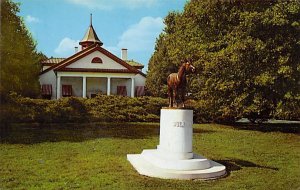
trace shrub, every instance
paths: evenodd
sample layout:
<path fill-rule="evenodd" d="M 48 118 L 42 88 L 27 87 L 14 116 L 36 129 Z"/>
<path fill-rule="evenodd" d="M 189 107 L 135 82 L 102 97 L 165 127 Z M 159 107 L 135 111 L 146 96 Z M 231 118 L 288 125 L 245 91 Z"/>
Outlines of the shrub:
<path fill-rule="evenodd" d="M 57 100 L 31 99 L 22 97 L 15 94 L 10 94 L 8 97 L 6 102 L 0 106 L 0 121 L 2 125 L 7 125 L 14 122 L 27 122 L 50 123 L 61 123 L 96 122 L 159 122 L 160 116 L 160 109 L 168 105 L 168 100 L 166 99 L 154 97 L 138 97 L 134 98 L 118 96 L 112 96 L 100 95 L 95 98 L 87 99 L 74 97 L 64 98 Z M 189 108 L 194 110 L 194 123 L 202 123 L 215 122 L 224 123 L 233 122 L 239 118 L 235 117 L 234 110 L 224 110 L 224 108 L 213 107 L 213 101 L 212 103 L 206 100 L 187 100 L 185 105 Z M 280 104 L 277 109 L 273 116 L 278 119 L 299 119 L 300 107 L 295 101 L 291 101 Z"/>
<path fill-rule="evenodd" d="M 288 100 L 284 102 L 282 101 L 278 104 L 276 110 L 275 115 L 274 113 L 275 118 L 279 119 L 294 120 L 300 120 L 300 98 L 297 99 L 289 100 Z"/>
<path fill-rule="evenodd" d="M 91 121 L 95 122 L 102 121 L 109 122 L 113 121 L 115 122 L 132 121 L 155 122 L 159 121 L 160 110 L 162 106 L 166 105 L 167 101 L 161 98 L 143 97 L 134 98 L 118 96 L 108 96 L 100 95 L 95 98 L 90 99 L 78 98 L 76 97 L 62 98 L 58 100 L 53 100 L 33 99 L 21 97 L 16 94 L 10 94 L 8 99 L 5 104 L 2 104 L 0 108 L 1 114 L 0 120 L 2 124 L 6 124 L 14 122 L 33 122 L 46 123 L 87 122 Z"/>
<path fill-rule="evenodd" d="M 161 98 L 143 97 L 132 98 L 128 97 L 99 95 L 95 98 L 86 100 L 86 104 L 89 110 L 94 121 L 149 121 L 147 122 L 155 121 L 159 121 L 159 116 L 161 107 L 166 104 L 166 100 Z"/>

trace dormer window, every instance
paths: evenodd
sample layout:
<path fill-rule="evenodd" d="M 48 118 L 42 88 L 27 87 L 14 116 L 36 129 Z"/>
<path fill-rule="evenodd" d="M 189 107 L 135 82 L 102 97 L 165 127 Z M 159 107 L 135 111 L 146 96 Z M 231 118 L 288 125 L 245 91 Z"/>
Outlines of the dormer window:
<path fill-rule="evenodd" d="M 99 57 L 94 57 L 91 62 L 92 63 L 103 63 L 101 58 Z"/>

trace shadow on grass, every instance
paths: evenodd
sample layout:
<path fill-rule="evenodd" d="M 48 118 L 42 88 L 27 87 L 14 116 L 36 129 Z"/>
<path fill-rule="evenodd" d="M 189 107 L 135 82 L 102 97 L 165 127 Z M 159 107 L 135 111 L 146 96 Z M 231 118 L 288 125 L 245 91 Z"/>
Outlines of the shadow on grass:
<path fill-rule="evenodd" d="M 266 169 L 271 170 L 278 171 L 279 169 L 275 167 L 262 166 L 249 161 L 237 159 L 232 159 L 228 160 L 217 160 L 215 161 L 226 166 L 227 176 L 231 174 L 231 172 L 241 170 L 241 169 L 250 167 L 251 168 L 255 168 Z"/>
<path fill-rule="evenodd" d="M 245 130 L 249 130 L 265 132 L 274 132 L 291 133 L 300 133 L 300 124 L 294 123 L 266 123 L 260 124 L 242 123 L 237 123 L 230 125 L 230 126 L 236 129 Z"/>
<path fill-rule="evenodd" d="M 159 124 L 149 124 L 127 123 L 93 123 L 91 124 L 87 123 L 84 124 L 17 124 L 7 127 L 1 127 L 0 132 L 0 143 L 17 144 L 32 144 L 46 142 L 59 142 L 63 141 L 76 142 L 81 142 L 94 139 L 101 138 L 112 138 L 135 139 L 143 139 L 148 138 L 159 135 Z"/>

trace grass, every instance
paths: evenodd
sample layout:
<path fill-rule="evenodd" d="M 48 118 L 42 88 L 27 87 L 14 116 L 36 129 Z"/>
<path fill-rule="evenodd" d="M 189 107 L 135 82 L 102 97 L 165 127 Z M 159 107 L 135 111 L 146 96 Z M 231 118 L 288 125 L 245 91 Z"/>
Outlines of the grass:
<path fill-rule="evenodd" d="M 288 126 L 263 126 L 263 130 L 256 126 L 230 126 L 211 124 L 194 125 L 193 151 L 206 157 L 226 165 L 228 173 L 226 177 L 217 180 L 205 181 L 195 180 L 191 181 L 173 180 L 166 180 L 146 177 L 138 174 L 126 159 L 128 153 L 140 153 L 144 149 L 154 149 L 158 143 L 159 131 L 159 125 L 154 123 L 118 123 L 114 124 L 104 123 L 94 123 L 92 124 L 76 124 L 58 125 L 18 124 L 1 131 L 0 156 L 0 189 L 126 189 L 160 189 L 164 190 L 185 189 L 285 189 L 291 190 L 300 188 L 300 147 L 299 126 L 292 126 L 292 131 L 286 130 Z M 285 130 L 277 130 L 284 127 Z"/>

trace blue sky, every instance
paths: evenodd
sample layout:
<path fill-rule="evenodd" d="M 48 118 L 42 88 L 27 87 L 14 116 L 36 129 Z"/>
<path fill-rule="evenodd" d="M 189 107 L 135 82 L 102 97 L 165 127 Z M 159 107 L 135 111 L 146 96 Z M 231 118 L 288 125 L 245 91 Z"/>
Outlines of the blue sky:
<path fill-rule="evenodd" d="M 103 47 L 120 57 L 121 48 L 128 48 L 128 59 L 133 59 L 145 65 L 146 72 L 149 59 L 154 51 L 155 41 L 164 28 L 163 20 L 169 11 L 182 11 L 187 0 L 13 0 L 21 3 L 19 15 L 23 17 L 26 25 L 32 34 L 37 43 L 37 49 L 49 57 L 67 57 L 74 54 L 74 47 L 79 46 L 78 42 L 82 39 L 90 23 L 90 14 L 93 13 L 93 25 L 100 40 L 104 43 Z"/>

